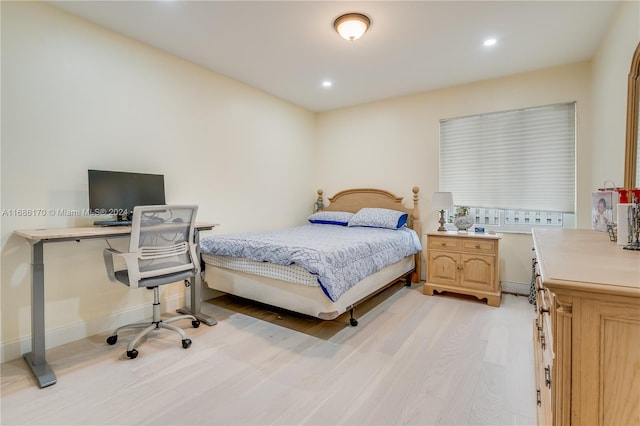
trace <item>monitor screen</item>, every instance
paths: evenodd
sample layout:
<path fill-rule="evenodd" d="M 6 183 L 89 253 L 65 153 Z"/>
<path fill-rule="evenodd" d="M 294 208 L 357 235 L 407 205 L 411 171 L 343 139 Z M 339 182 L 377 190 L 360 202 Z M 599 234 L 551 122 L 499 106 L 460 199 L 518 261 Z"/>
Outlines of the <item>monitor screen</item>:
<path fill-rule="evenodd" d="M 95 214 L 115 215 L 118 220 L 130 220 L 134 207 L 141 205 L 165 205 L 164 175 L 94 170 L 88 170 L 89 209 Z"/>

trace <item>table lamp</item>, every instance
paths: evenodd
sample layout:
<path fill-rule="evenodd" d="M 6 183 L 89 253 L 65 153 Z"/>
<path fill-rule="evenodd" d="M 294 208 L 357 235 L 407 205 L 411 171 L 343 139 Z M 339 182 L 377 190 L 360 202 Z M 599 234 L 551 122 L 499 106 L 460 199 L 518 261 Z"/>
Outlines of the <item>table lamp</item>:
<path fill-rule="evenodd" d="M 446 231 L 444 214 L 445 210 L 453 209 L 453 199 L 452 192 L 434 192 L 432 199 L 432 207 L 440 212 L 440 217 L 439 221 L 440 225 L 437 231 Z"/>

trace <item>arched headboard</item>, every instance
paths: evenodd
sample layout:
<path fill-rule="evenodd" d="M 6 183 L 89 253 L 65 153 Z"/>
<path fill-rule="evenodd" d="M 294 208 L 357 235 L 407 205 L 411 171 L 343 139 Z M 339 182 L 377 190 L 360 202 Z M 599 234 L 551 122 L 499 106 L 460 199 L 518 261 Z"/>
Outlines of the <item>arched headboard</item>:
<path fill-rule="evenodd" d="M 399 197 L 389 191 L 373 188 L 360 188 L 344 190 L 337 193 L 332 197 L 328 197 L 329 205 L 324 205 L 323 194 L 323 189 L 317 189 L 317 198 L 316 205 L 318 210 L 333 211 L 346 211 L 355 213 L 364 207 L 379 208 L 386 208 L 406 212 L 409 216 L 407 223 L 409 227 L 415 230 L 414 222 L 420 222 L 419 203 L 419 187 L 416 186 L 412 188 L 413 196 L 413 207 L 406 207 L 403 203 L 403 197 Z"/>

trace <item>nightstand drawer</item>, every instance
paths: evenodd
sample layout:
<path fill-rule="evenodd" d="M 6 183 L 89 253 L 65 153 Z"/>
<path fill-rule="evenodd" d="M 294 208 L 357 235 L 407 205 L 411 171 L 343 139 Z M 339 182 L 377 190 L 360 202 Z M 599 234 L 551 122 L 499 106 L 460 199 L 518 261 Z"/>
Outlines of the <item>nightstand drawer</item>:
<path fill-rule="evenodd" d="M 467 239 L 463 239 L 461 242 L 461 249 L 465 251 L 472 252 L 491 254 L 495 254 L 496 249 L 497 241 L 493 240 Z"/>
<path fill-rule="evenodd" d="M 456 251 L 459 247 L 460 240 L 456 238 L 446 237 L 428 236 L 428 249 L 444 250 L 451 249 Z"/>

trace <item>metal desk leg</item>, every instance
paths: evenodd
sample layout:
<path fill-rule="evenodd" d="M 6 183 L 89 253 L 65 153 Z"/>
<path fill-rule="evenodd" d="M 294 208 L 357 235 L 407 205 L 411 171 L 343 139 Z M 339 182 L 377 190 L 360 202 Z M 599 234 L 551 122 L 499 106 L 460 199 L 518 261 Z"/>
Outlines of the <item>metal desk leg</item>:
<path fill-rule="evenodd" d="M 177 310 L 178 313 L 185 314 L 189 314 L 194 315 L 197 319 L 206 324 L 210 326 L 217 324 L 217 321 L 212 317 L 208 315 L 201 312 L 200 304 L 201 304 L 200 296 L 201 290 L 200 286 L 202 285 L 199 275 L 190 280 L 191 284 L 190 307 L 184 307 Z"/>
<path fill-rule="evenodd" d="M 201 287 L 202 283 L 200 275 L 199 273 L 193 278 L 191 279 L 190 302 L 190 307 L 184 307 L 177 310 L 178 313 L 194 315 L 200 321 L 210 326 L 217 324 L 217 321 L 212 317 L 201 312 Z M 196 252 L 198 259 L 200 259 L 199 240 L 199 229 L 194 229 L 194 237 L 196 245 Z"/>
<path fill-rule="evenodd" d="M 32 244 L 32 258 L 31 297 L 31 329 L 32 351 L 23 355 L 25 360 L 38 381 L 40 388 L 43 388 L 55 384 L 57 380 L 55 374 L 46 361 L 45 354 L 45 329 L 44 306 L 45 302 L 44 291 L 43 241 L 38 241 Z"/>

